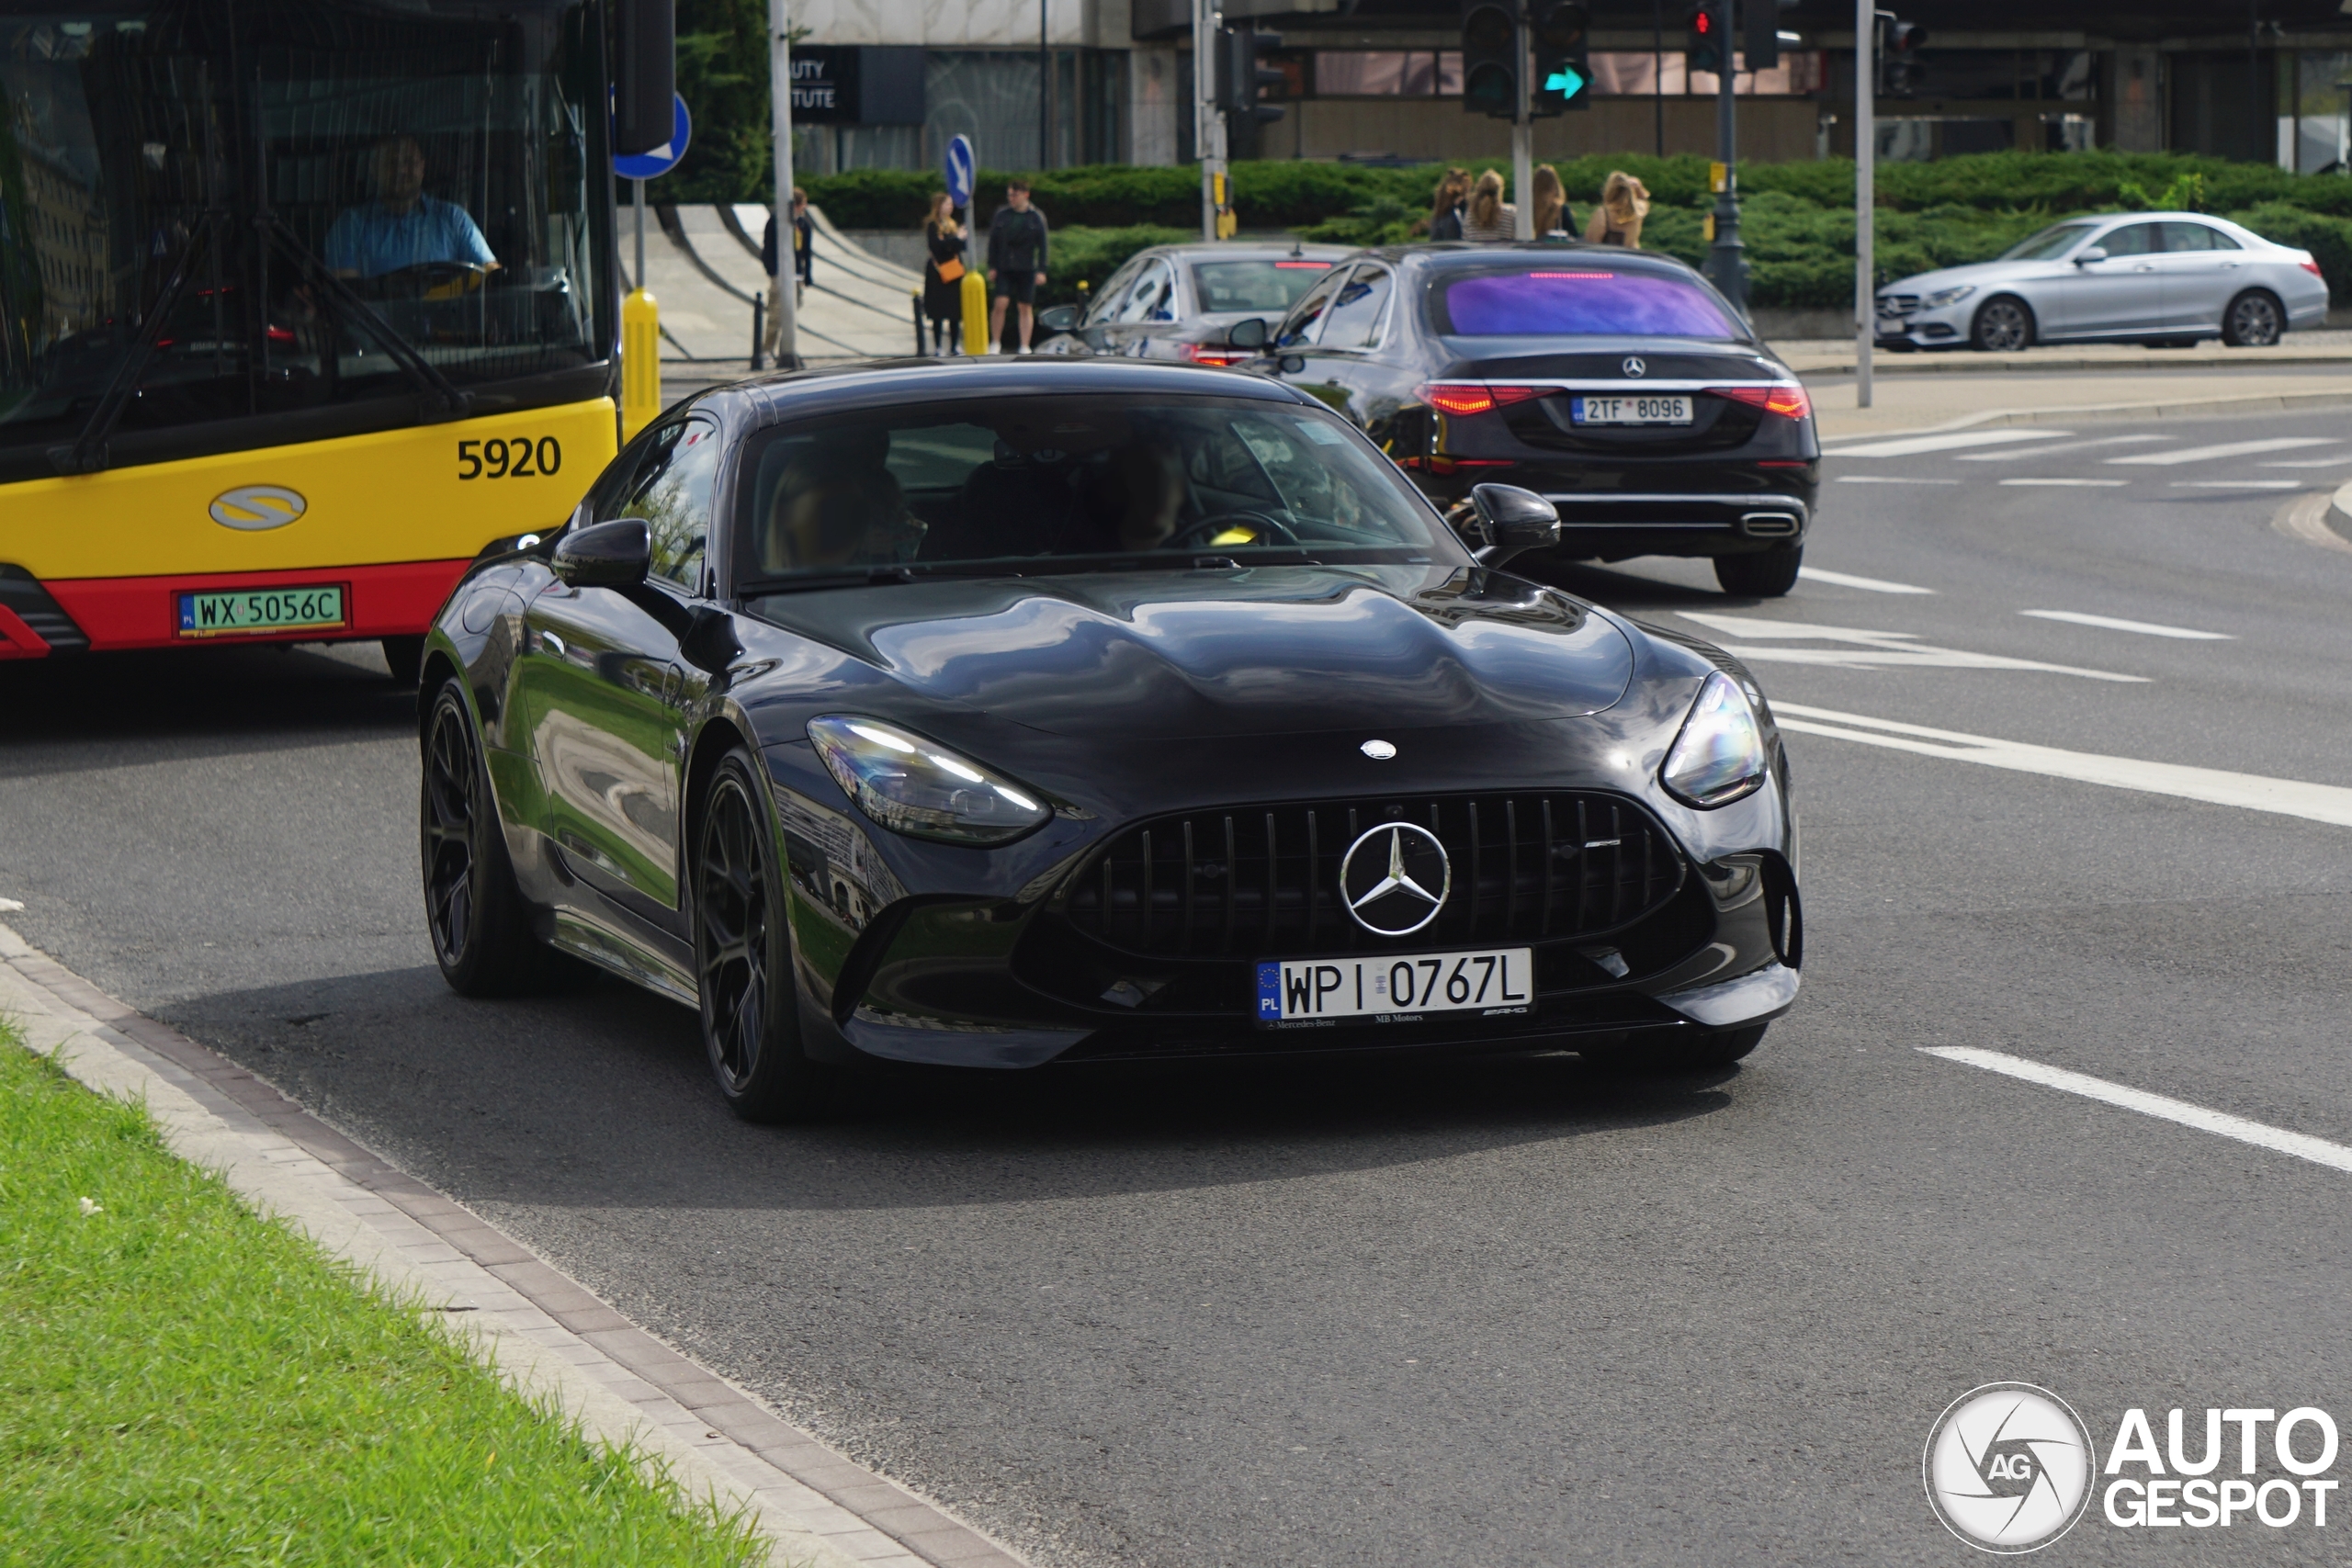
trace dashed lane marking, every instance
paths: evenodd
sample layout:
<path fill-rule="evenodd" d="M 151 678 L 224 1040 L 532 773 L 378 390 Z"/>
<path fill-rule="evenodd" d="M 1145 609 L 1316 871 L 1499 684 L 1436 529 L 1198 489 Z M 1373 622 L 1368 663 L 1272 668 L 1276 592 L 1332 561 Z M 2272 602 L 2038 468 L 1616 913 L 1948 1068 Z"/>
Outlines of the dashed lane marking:
<path fill-rule="evenodd" d="M 2145 677 L 1920 644 L 1915 634 L 1851 628 L 1710 613 L 1678 611 L 1677 615 L 1729 637 L 1754 640 L 1723 643 L 1725 650 L 1752 662 L 1791 663 L 1860 670 L 1926 668 L 2005 670 L 2047 672 L 2109 682 L 2144 683 Z M 1794 648 L 1782 645 L 1791 641 L 1827 642 L 1830 648 Z"/>
<path fill-rule="evenodd" d="M 1937 591 L 1931 589 L 1839 572 L 1811 567 L 1799 567 L 1800 579 L 1830 585 L 1888 593 L 1933 595 Z"/>
<path fill-rule="evenodd" d="M 2267 468 L 2298 469 L 2334 468 L 2352 468 L 2352 455 L 2338 455 L 2334 457 L 2263 462 L 2256 466 Z"/>
<path fill-rule="evenodd" d="M 2298 490 L 2303 488 L 2304 481 L 2290 480 L 2246 479 L 2240 480 L 2172 481 L 2170 488 L 2182 488 L 2232 490 Z"/>
<path fill-rule="evenodd" d="M 1973 1047 L 1929 1047 L 1918 1048 L 1925 1054 L 2067 1092 L 2268 1150 L 2292 1156 L 2338 1171 L 2352 1172 L 2352 1147 L 2203 1107 L 2188 1102 L 2002 1053 Z"/>
<path fill-rule="evenodd" d="M 2160 434 L 2146 434 L 2104 437 L 2068 442 L 2061 445 L 2038 446 L 2033 449 L 2036 457 L 2075 452 L 2096 448 L 2164 441 L 2170 438 Z M 1954 460 L 1967 462 L 1996 462 L 2015 460 L 2016 453 L 1996 452 L 1958 456 Z"/>
<path fill-rule="evenodd" d="M 2169 449 L 2160 452 L 2130 454 L 2103 459 L 2109 465 L 2172 466 L 2334 444 L 2341 439 L 2330 437 L 2275 437 L 2193 447 Z"/>
<path fill-rule="evenodd" d="M 1809 706 L 1772 703 L 1771 709 L 1781 728 L 1928 756 L 2351 827 L 2352 789 L 2187 765 L 2081 752 L 1950 731 Z"/>
<path fill-rule="evenodd" d="M 2019 612 L 2020 615 L 2130 633 L 2190 640 L 2235 640 L 2232 635 L 2191 629 L 2185 627 L 2108 617 L 2086 613 L 2057 610 L 2027 609 Z"/>
<path fill-rule="evenodd" d="M 1841 446 L 1824 454 L 1833 457 L 1892 457 L 1977 447 L 2048 441 L 2068 436 L 2073 433 L 2058 430 L 2003 429 L 1957 432 L 1866 442 L 1858 446 Z"/>
<path fill-rule="evenodd" d="M 2052 477 L 2018 477 L 2000 479 L 1998 483 L 2003 486 L 2033 487 L 2099 488 L 2111 488 L 2128 485 L 2131 481 L 2127 479 Z"/>
<path fill-rule="evenodd" d="M 1960 484 L 1958 479 L 1889 476 L 1863 476 L 1847 475 L 1839 477 L 1838 482 L 1851 484 L 1931 485 L 1951 486 Z"/>

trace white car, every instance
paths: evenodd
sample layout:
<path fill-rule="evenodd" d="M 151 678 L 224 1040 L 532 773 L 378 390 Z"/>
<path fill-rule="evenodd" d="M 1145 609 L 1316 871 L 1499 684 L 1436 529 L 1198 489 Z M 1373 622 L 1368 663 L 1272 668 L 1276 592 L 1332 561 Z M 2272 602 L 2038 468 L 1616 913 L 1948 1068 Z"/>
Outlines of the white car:
<path fill-rule="evenodd" d="M 1876 294 L 1876 342 L 1894 350 L 1971 345 L 1984 351 L 2015 350 L 2059 341 L 2120 341 L 2181 344 L 2218 336 L 2233 347 L 2275 345 L 2286 331 L 2323 325 L 2330 292 L 2311 253 L 2272 243 L 2227 220 L 2184 211 L 2074 219 L 2043 230 L 1995 260 L 1917 275 L 1883 288 Z"/>

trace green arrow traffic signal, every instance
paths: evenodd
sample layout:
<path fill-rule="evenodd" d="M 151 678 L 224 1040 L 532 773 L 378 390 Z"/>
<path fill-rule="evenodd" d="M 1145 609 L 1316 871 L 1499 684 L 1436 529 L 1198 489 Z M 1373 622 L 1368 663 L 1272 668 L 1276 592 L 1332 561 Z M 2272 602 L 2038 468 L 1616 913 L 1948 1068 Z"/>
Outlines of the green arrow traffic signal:
<path fill-rule="evenodd" d="M 1544 84 L 1546 90 L 1559 92 L 1564 98 L 1573 98 L 1586 84 L 1586 79 L 1572 66 L 1566 66 L 1549 74 Z"/>

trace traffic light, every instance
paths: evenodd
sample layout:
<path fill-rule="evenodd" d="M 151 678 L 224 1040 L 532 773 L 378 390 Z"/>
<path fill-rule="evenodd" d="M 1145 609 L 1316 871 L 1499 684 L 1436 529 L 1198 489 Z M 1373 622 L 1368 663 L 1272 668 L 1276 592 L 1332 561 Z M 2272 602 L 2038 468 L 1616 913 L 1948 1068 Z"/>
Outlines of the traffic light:
<path fill-rule="evenodd" d="M 1880 13 L 1880 90 L 1883 96 L 1911 97 L 1917 92 L 1924 67 L 1918 53 L 1927 41 L 1927 31 L 1916 24 L 1894 18 L 1889 13 Z"/>
<path fill-rule="evenodd" d="M 1779 24 L 1781 10 L 1793 4 L 1796 0 L 1742 0 L 1746 6 L 1742 67 L 1752 72 L 1777 67 L 1781 59 L 1781 37 Z"/>
<path fill-rule="evenodd" d="M 1690 73 L 1720 74 L 1723 67 L 1725 28 L 1722 13 L 1715 0 L 1702 0 L 1691 6 L 1689 14 L 1686 47 L 1686 71 Z"/>
<path fill-rule="evenodd" d="M 1246 26 L 1232 26 L 1220 29 L 1216 89 L 1216 107 L 1226 115 L 1261 126 L 1283 119 L 1286 111 L 1281 106 L 1263 101 L 1269 88 L 1280 88 L 1287 79 L 1282 72 L 1261 63 L 1261 55 L 1282 47 L 1279 34 L 1257 31 Z"/>
<path fill-rule="evenodd" d="M 1592 73 L 1588 54 L 1589 7 L 1580 0 L 1534 0 L 1533 21 L 1532 113 L 1542 116 L 1555 115 L 1568 109 L 1586 109 L 1590 104 Z"/>
<path fill-rule="evenodd" d="M 1516 118 L 1521 49 L 1515 6 L 1494 0 L 1464 0 L 1462 34 L 1464 111 L 1506 118 Z"/>

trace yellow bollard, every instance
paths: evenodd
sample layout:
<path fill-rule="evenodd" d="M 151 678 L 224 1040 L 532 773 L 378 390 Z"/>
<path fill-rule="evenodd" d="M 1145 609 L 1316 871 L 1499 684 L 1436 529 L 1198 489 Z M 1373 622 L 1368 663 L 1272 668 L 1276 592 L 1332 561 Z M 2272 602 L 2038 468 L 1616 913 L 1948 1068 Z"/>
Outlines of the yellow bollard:
<path fill-rule="evenodd" d="M 651 422 L 661 410 L 658 307 L 653 294 L 641 287 L 625 298 L 622 313 L 623 390 L 621 408 L 621 440 L 628 441 Z"/>
<path fill-rule="evenodd" d="M 986 355 L 989 344 L 989 304 L 986 285 L 981 272 L 968 267 L 961 282 L 961 302 L 964 334 L 964 352 L 969 355 Z"/>

